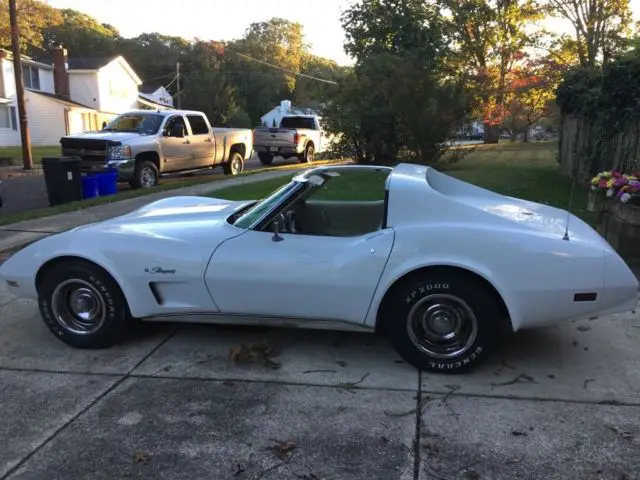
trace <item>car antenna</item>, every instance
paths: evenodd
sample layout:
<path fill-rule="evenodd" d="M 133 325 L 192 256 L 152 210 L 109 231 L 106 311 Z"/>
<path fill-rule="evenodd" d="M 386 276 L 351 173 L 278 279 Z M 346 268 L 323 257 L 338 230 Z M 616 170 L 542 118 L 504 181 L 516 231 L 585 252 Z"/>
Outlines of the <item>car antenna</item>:
<path fill-rule="evenodd" d="M 571 178 L 571 182 L 569 203 L 567 213 L 567 217 L 564 236 L 563 235 L 563 240 L 570 241 L 569 232 L 569 228 L 573 205 L 575 186 L 577 175 L 577 163 L 576 159 L 577 155 L 577 138 L 574 142 L 572 159 Z M 578 136 L 576 131 L 576 137 Z"/>

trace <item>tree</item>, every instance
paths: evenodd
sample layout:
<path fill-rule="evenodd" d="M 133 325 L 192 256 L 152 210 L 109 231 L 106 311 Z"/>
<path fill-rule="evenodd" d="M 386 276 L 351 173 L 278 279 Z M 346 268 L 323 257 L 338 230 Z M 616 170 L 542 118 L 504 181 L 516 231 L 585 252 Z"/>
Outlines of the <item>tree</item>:
<path fill-rule="evenodd" d="M 303 59 L 307 49 L 303 39 L 302 25 L 279 18 L 273 18 L 267 21 L 251 24 L 243 38 L 225 45 L 225 70 L 237 87 L 240 95 L 244 100 L 244 108 L 255 125 L 261 116 L 275 106 L 284 98 L 291 97 L 295 91 L 297 79 L 296 74 L 300 72 Z"/>
<path fill-rule="evenodd" d="M 60 23 L 46 26 L 42 31 L 43 35 L 43 48 L 48 49 L 58 44 L 62 44 L 74 56 L 107 56 L 115 53 L 117 46 L 117 41 L 120 37 L 119 32 L 112 26 L 100 23 L 90 16 L 72 9 L 64 9 L 59 11 L 63 19 Z"/>
<path fill-rule="evenodd" d="M 528 134 L 531 126 L 550 116 L 556 111 L 555 98 L 556 90 L 562 79 L 562 75 L 566 71 L 566 67 L 558 63 L 553 57 L 533 58 L 525 55 L 513 69 L 507 81 L 505 96 L 505 117 L 502 127 L 508 130 L 514 139 L 519 133 L 524 133 L 524 140 L 528 142 Z"/>
<path fill-rule="evenodd" d="M 509 74 L 526 48 L 537 43 L 537 35 L 533 33 L 531 27 L 543 17 L 535 0 L 436 0 L 447 14 L 449 32 L 455 40 L 454 53 L 450 58 L 451 67 L 467 78 L 469 87 L 475 92 L 479 104 L 478 114 L 482 115 L 485 126 L 485 143 L 497 143 L 502 122 L 506 113 L 505 96 Z"/>
<path fill-rule="evenodd" d="M 417 161 L 428 163 L 436 162 L 442 153 L 441 146 L 453 125 L 466 113 L 466 100 L 460 85 L 444 67 L 448 48 L 448 39 L 443 29 L 443 19 L 435 6 L 422 1 L 363 0 L 346 11 L 341 20 L 346 33 L 345 51 L 356 57 L 356 66 L 341 80 L 337 94 L 325 111 L 325 120 L 330 131 L 341 135 L 340 154 L 352 156 L 361 162 L 387 164 L 397 162 L 400 157 L 408 156 Z"/>
<path fill-rule="evenodd" d="M 28 53 L 32 51 L 42 49 L 44 40 L 43 36 L 43 32 L 46 27 L 50 25 L 58 25 L 62 20 L 62 16 L 59 10 L 51 7 L 45 3 L 37 0 L 21 0 L 18 4 L 18 23 L 20 30 L 21 40 L 21 46 L 23 53 Z M 11 49 L 11 37 L 9 15 L 9 4 L 8 0 L 0 0 L 0 48 Z"/>
<path fill-rule="evenodd" d="M 606 63 L 613 57 L 625 49 L 630 30 L 632 18 L 629 0 L 548 0 L 547 11 L 553 15 L 568 20 L 574 29 L 574 41 L 581 67 L 594 67 L 600 62 Z"/>
<path fill-rule="evenodd" d="M 232 118 L 237 119 L 236 114 L 240 111 L 235 86 L 228 81 L 223 69 L 223 63 L 220 57 L 217 42 L 196 40 L 184 62 L 184 107 L 190 109 L 195 109 L 203 111 L 214 125 L 228 125 Z"/>

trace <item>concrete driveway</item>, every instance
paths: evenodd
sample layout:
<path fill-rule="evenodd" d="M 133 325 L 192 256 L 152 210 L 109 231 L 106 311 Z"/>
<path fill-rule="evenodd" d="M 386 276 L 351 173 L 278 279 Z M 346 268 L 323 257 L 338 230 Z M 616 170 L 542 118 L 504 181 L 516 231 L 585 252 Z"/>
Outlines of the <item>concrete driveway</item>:
<path fill-rule="evenodd" d="M 68 480 L 163 479 L 307 479 L 640 479 L 640 317 L 633 314 L 583 321 L 514 335 L 482 368 L 467 376 L 421 375 L 404 363 L 382 339 L 360 334 L 159 324 L 148 325 L 133 334 L 125 344 L 102 352 L 68 349 L 45 329 L 34 303 L 15 299 L 1 290 L 0 294 L 0 479 Z M 240 345 L 264 341 L 277 352 L 257 363 L 229 362 L 229 351 Z"/>

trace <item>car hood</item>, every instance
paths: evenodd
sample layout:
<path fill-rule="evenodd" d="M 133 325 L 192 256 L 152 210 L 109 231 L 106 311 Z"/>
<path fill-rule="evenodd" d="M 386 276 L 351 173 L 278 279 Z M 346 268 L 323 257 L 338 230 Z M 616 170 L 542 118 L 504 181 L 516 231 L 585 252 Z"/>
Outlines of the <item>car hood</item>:
<path fill-rule="evenodd" d="M 177 196 L 156 201 L 144 206 L 124 215 L 100 222 L 76 228 L 74 231 L 112 230 L 116 228 L 139 227 L 145 226 L 153 230 L 165 229 L 173 231 L 174 227 L 182 228 L 188 225 L 195 227 L 200 224 L 210 225 L 222 221 L 226 223 L 226 219 L 235 211 L 253 202 L 251 201 L 230 201 L 222 199 L 196 196 Z"/>
<path fill-rule="evenodd" d="M 70 135 L 63 138 L 69 139 L 76 139 L 99 140 L 121 142 L 126 142 L 143 137 L 147 137 L 148 135 L 132 132 L 106 132 L 99 131 L 95 132 L 89 132 Z"/>

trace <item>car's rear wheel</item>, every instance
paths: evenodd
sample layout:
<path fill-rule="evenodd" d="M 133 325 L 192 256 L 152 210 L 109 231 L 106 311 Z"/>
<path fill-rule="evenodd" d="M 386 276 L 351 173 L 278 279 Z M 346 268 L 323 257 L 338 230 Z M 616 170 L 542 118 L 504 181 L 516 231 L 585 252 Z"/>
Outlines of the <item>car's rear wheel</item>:
<path fill-rule="evenodd" d="M 73 347 L 89 349 L 106 348 L 117 342 L 130 316 L 125 298 L 117 283 L 103 269 L 85 262 L 71 261 L 56 265 L 46 271 L 38 286 L 39 308 L 44 322 L 51 332 L 63 342 Z"/>
<path fill-rule="evenodd" d="M 270 154 L 260 152 L 262 153 L 258 153 L 258 158 L 262 165 L 268 166 L 272 164 L 274 159 L 274 156 Z"/>
<path fill-rule="evenodd" d="M 306 163 L 311 163 L 314 161 L 315 157 L 315 150 L 314 145 L 310 143 L 306 146 L 301 162 Z"/>
<path fill-rule="evenodd" d="M 243 158 L 241 154 L 237 152 L 232 152 L 228 161 L 223 166 L 223 170 L 226 175 L 236 176 L 243 172 L 244 165 Z"/>
<path fill-rule="evenodd" d="M 400 356 L 418 369 L 438 373 L 464 373 L 481 363 L 490 349 L 500 324 L 500 306 L 494 294 L 483 284 L 471 276 L 449 271 L 440 271 L 414 278 L 402 284 L 393 291 L 383 319 L 386 331 Z"/>

